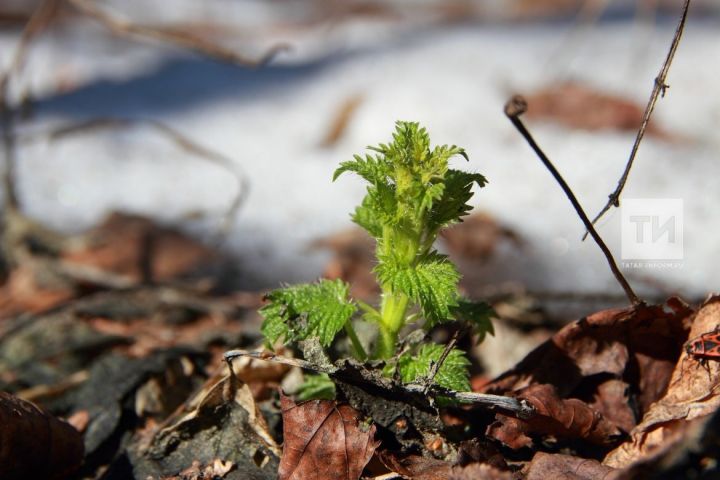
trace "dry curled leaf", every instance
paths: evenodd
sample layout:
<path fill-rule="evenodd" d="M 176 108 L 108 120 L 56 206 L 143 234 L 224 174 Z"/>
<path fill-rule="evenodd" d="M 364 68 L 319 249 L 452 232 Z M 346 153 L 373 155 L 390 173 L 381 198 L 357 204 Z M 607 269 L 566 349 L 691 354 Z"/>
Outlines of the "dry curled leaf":
<path fill-rule="evenodd" d="M 598 461 L 574 456 L 558 454 L 551 454 L 540 452 L 535 454 L 530 464 L 525 467 L 526 480 L 612 480 L 618 478 L 620 472 L 610 467 L 604 466 Z"/>
<path fill-rule="evenodd" d="M 693 311 L 678 298 L 671 298 L 665 304 L 606 310 L 585 317 L 563 328 L 531 353 L 514 368 L 483 388 L 486 393 L 505 394 L 518 391 L 535 384 L 546 384 L 554 386 L 560 398 L 578 398 L 589 404 L 626 430 L 634 426 L 635 411 L 631 409 L 631 402 L 636 404 L 641 416 L 663 393 L 667 386 L 683 342 L 687 335 L 686 319 Z M 633 398 L 628 398 L 628 392 L 637 392 Z"/>
<path fill-rule="evenodd" d="M 558 396 L 555 388 L 550 385 L 533 385 L 520 392 L 518 396 L 532 405 L 537 413 L 529 419 L 524 420 L 502 414 L 497 414 L 497 421 L 488 428 L 488 435 L 502 442 L 506 445 L 514 449 L 530 446 L 532 441 L 529 435 L 551 435 L 557 437 L 582 439 L 597 445 L 610 445 L 617 441 L 622 432 L 615 425 L 585 403 L 575 398 L 563 399 Z"/>
<path fill-rule="evenodd" d="M 290 398 L 283 395 L 281 401 L 284 441 L 283 454 L 280 462 L 279 480 L 358 480 L 368 462 L 379 444 L 374 440 L 375 426 L 363 423 L 359 412 L 347 405 L 339 405 L 332 401 L 317 400 L 296 404 Z"/>
<path fill-rule="evenodd" d="M 186 403 L 186 409 L 178 410 L 164 422 L 165 427 L 154 435 L 145 435 L 144 442 L 137 443 L 130 453 L 130 460 L 137 478 L 172 476 L 184 471 L 192 471 L 193 460 L 220 470 L 228 466 L 226 478 L 234 480 L 266 478 L 277 470 L 279 449 L 270 433 L 264 418 L 253 398 L 249 387 L 234 376 L 229 374 L 218 381 L 216 376 L 211 377 L 200 392 Z"/>
<path fill-rule="evenodd" d="M 716 411 L 720 405 L 720 364 L 717 360 L 709 359 L 704 369 L 696 358 L 684 351 L 678 361 L 665 395 L 660 400 L 653 404 L 640 423 L 631 433 L 631 439 L 608 454 L 603 463 L 617 468 L 626 467 L 649 456 L 659 454 L 672 448 L 693 430 L 692 421 L 706 417 Z M 714 331 L 720 323 L 720 296 L 713 296 L 706 301 L 693 318 L 689 338 L 694 339 L 706 333 Z"/>
<path fill-rule="evenodd" d="M 84 454 L 82 437 L 72 426 L 50 415 L 34 405 L 4 392 L 0 392 L 0 476 L 3 480 L 48 479 L 61 479 L 76 470 L 81 464 Z"/>

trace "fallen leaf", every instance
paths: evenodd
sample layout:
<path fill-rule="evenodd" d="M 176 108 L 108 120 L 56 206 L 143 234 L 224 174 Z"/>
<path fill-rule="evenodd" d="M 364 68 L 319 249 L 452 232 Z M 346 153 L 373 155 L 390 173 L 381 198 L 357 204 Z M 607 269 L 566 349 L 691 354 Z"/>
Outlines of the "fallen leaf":
<path fill-rule="evenodd" d="M 452 473 L 452 464 L 438 459 L 425 457 L 418 455 L 400 455 L 393 452 L 385 451 L 379 453 L 378 458 L 389 470 L 411 480 L 449 480 Z"/>
<path fill-rule="evenodd" d="M 14 316 L 24 313 L 39 313 L 50 309 L 71 299 L 76 295 L 73 286 L 56 278 L 49 278 L 49 273 L 39 265 L 35 265 L 29 261 L 11 271 L 7 279 L 0 289 L 0 319 Z"/>
<path fill-rule="evenodd" d="M 226 474 L 230 472 L 234 466 L 232 462 L 219 459 L 216 459 L 208 465 L 204 466 L 197 460 L 193 462 L 191 466 L 181 472 L 176 476 L 168 477 L 164 477 L 163 480 L 204 480 L 211 479 L 216 480 L 224 478 Z"/>
<path fill-rule="evenodd" d="M 79 468 L 83 459 L 83 442 L 80 433 L 67 423 L 60 420 L 45 412 L 35 405 L 4 392 L 0 392 L 0 476 L 3 480 L 48 479 L 61 479 Z"/>
<path fill-rule="evenodd" d="M 474 463 L 463 467 L 456 466 L 452 468 L 449 480 L 513 480 L 513 474 L 509 471 L 501 470 L 490 465 L 478 463 Z"/>
<path fill-rule="evenodd" d="M 636 131 L 641 125 L 644 113 L 644 108 L 632 101 L 615 95 L 603 92 L 596 88 L 574 82 L 566 82 L 546 88 L 527 96 L 529 118 L 547 119 L 569 127 L 593 131 L 607 129 L 614 129 L 632 132 Z M 649 123 L 646 134 L 669 138 L 669 135 L 657 127 L 654 123 Z"/>
<path fill-rule="evenodd" d="M 513 230 L 502 225 L 489 214 L 482 212 L 476 212 L 464 218 L 462 222 L 451 227 L 440 234 L 450 253 L 466 259 L 479 260 L 485 260 L 492 256 L 501 241 L 508 241 L 515 246 L 521 246 L 520 237 Z"/>
<path fill-rule="evenodd" d="M 598 461 L 574 456 L 558 454 L 550 454 L 542 452 L 538 452 L 534 456 L 531 462 L 525 467 L 524 471 L 526 480 L 611 480 L 619 478 L 621 473 L 613 468 L 603 465 Z"/>
<path fill-rule="evenodd" d="M 547 384 L 555 387 L 560 398 L 577 397 L 602 409 L 601 404 L 624 408 L 624 412 L 617 411 L 612 415 L 627 429 L 629 419 L 635 416 L 626 392 L 641 392 L 633 399 L 641 415 L 661 396 L 668 384 L 688 329 L 685 320 L 693 311 L 678 298 L 671 298 L 665 304 L 606 310 L 588 316 L 566 326 L 529 354 L 515 367 L 484 387 L 483 391 L 487 393 L 505 394 L 518 391 L 534 384 Z M 610 388 L 602 385 L 610 378 L 622 381 L 626 386 L 625 390 L 616 384 Z"/>
<path fill-rule="evenodd" d="M 525 420 L 498 413 L 496 422 L 489 426 L 487 434 L 513 449 L 532 446 L 530 435 L 550 435 L 555 437 L 573 439 L 582 439 L 594 444 L 605 446 L 615 444 L 622 432 L 611 422 L 607 420 L 598 412 L 580 400 L 574 398 L 563 399 L 558 396 L 555 388 L 550 385 L 533 385 L 517 393 L 518 397 L 525 400 L 535 408 L 536 414 L 530 418 Z"/>
<path fill-rule="evenodd" d="M 359 228 L 351 228 L 314 241 L 309 247 L 329 250 L 335 254 L 325 268 L 323 276 L 330 279 L 341 279 L 351 284 L 351 294 L 356 298 L 368 300 L 373 299 L 379 294 L 380 290 L 372 271 L 376 262 L 374 253 L 375 242 L 365 231 Z"/>
<path fill-rule="evenodd" d="M 290 398 L 283 395 L 281 399 L 283 423 L 284 447 L 279 469 L 279 480 L 358 480 L 378 445 L 374 439 L 375 426 L 362 423 L 359 412 L 347 405 L 339 405 L 332 401 L 317 400 L 296 404 Z"/>
<path fill-rule="evenodd" d="M 342 137 L 345 133 L 358 108 L 362 103 L 364 99 L 364 95 L 356 93 L 347 97 L 338 107 L 333 116 L 326 134 L 320 145 L 326 148 L 334 146 Z"/>
<path fill-rule="evenodd" d="M 239 480 L 267 478 L 277 470 L 280 449 L 275 442 L 248 386 L 232 375 L 227 375 L 218 380 L 216 376 L 208 380 L 200 392 L 187 402 L 187 408 L 176 412 L 164 422 L 165 427 L 154 435 L 143 433 L 145 442 L 137 442 L 128 454 L 136 478 L 172 476 L 184 471 L 192 473 L 195 460 L 198 471 L 204 471 L 201 465 L 210 465 L 213 469 L 233 466 L 225 473 L 228 479 Z"/>
<path fill-rule="evenodd" d="M 720 407 L 720 363 L 716 360 L 710 359 L 704 369 L 696 359 L 684 351 L 677 363 L 665 395 L 652 406 L 632 432 L 630 440 L 608 454 L 603 462 L 607 465 L 618 468 L 626 467 L 639 460 L 674 448 L 691 430 L 689 421 L 709 416 Z M 696 338 L 707 332 L 712 332 L 720 323 L 720 296 L 713 296 L 704 303 L 693 318 L 689 338 Z"/>
<path fill-rule="evenodd" d="M 73 242 L 62 254 L 63 263 L 68 267 L 78 267 L 113 275 L 130 285 L 142 282 L 165 281 L 181 278 L 195 273 L 213 263 L 215 255 L 211 250 L 174 229 L 159 226 L 149 219 L 139 216 L 117 213 L 112 213 L 100 225 Z"/>

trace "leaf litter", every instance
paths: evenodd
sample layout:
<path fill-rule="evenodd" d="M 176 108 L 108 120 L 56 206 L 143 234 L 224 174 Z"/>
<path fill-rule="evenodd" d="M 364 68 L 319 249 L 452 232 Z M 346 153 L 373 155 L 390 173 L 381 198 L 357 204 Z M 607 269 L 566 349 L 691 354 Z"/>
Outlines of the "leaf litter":
<path fill-rule="evenodd" d="M 536 412 L 531 418 L 475 406 L 423 406 L 398 389 L 391 395 L 350 364 L 338 370 L 356 379 L 336 382 L 338 400 L 297 403 L 276 392 L 293 368 L 253 357 L 235 359 L 232 371 L 218 366 L 223 351 L 230 347 L 259 345 L 257 308 L 262 305 L 259 294 L 214 292 L 215 275 L 202 268 L 193 274 L 193 265 L 204 267 L 219 255 L 145 219 L 116 215 L 84 239 L 74 238 L 67 249 L 44 249 L 43 262 L 82 265 L 85 270 L 57 268 L 63 297 L 49 303 L 39 294 L 37 304 L 7 310 L 0 347 L 3 389 L 37 401 L 55 414 L 66 416 L 83 439 L 85 454 L 82 479 L 112 474 L 144 478 L 200 479 L 205 478 L 349 478 L 393 473 L 409 479 L 522 478 L 633 478 L 638 472 L 697 467 L 714 444 L 709 426 L 716 422 L 718 366 L 712 359 L 702 363 L 683 348 L 687 341 L 714 330 L 720 321 L 718 296 L 709 298 L 697 311 L 675 297 L 662 304 L 601 311 L 565 326 L 497 379 L 477 384 L 481 392 L 505 395 L 527 402 Z M 337 267 L 330 264 L 331 277 L 359 276 L 372 267 L 353 252 Z M 148 234 L 182 250 L 190 247 L 175 266 L 156 259 Z M 495 254 L 492 247 L 460 248 L 463 255 L 485 259 Z M 365 248 L 333 240 L 322 242 L 342 255 Z M 127 231 L 128 243 L 114 260 L 112 242 L 120 242 Z M 151 276 L 143 263 L 153 264 Z M 366 287 L 366 298 L 377 293 Z"/>

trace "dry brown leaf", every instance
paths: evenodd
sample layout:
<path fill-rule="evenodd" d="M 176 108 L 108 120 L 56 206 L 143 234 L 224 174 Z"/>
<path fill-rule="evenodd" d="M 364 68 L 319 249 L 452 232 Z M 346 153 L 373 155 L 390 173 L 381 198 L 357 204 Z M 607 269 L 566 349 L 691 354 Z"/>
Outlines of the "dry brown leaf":
<path fill-rule="evenodd" d="M 596 88 L 573 82 L 568 82 L 546 88 L 527 96 L 528 106 L 528 116 L 532 118 L 550 120 L 569 127 L 587 130 L 615 129 L 625 131 L 636 131 L 642 123 L 644 108 L 629 100 L 600 91 Z M 647 134 L 664 137 L 670 137 L 652 124 L 648 125 Z"/>
<path fill-rule="evenodd" d="M 670 449 L 687 435 L 693 420 L 705 417 L 716 411 L 720 405 L 720 363 L 710 359 L 705 370 L 698 361 L 684 351 L 677 363 L 665 395 L 653 405 L 631 433 L 631 439 L 608 454 L 604 461 L 606 465 L 618 468 L 626 467 L 635 462 Z M 689 337 L 695 338 L 712 331 L 720 324 L 720 296 L 713 296 L 704 303 L 692 320 L 692 325 Z"/>
<path fill-rule="evenodd" d="M 113 274 L 124 279 L 131 284 L 146 281 L 165 281 L 179 278 L 211 263 L 215 255 L 211 250 L 175 230 L 159 226 L 147 218 L 120 213 L 113 213 L 99 226 L 86 234 L 79 245 L 64 252 L 62 257 L 66 266 L 83 267 Z"/>
<path fill-rule="evenodd" d="M 0 392 L 0 476 L 3 480 L 50 479 L 60 479 L 75 471 L 81 464 L 84 452 L 82 436 L 72 426 L 55 418 L 34 405 L 4 392 Z"/>
<path fill-rule="evenodd" d="M 598 461 L 574 456 L 539 452 L 535 454 L 531 462 L 525 468 L 526 480 L 610 480 L 618 478 L 620 472 L 610 467 L 604 466 Z"/>
<path fill-rule="evenodd" d="M 475 463 L 462 467 L 457 466 L 452 468 L 452 471 L 449 477 L 449 480 L 512 480 L 513 476 L 511 472 L 502 470 L 487 464 Z"/>
<path fill-rule="evenodd" d="M 71 285 L 52 279 L 55 281 L 44 281 L 42 271 L 35 268 L 29 262 L 13 270 L 5 283 L 0 289 L 0 318 L 8 318 L 23 313 L 38 313 L 48 310 L 73 298 L 75 293 Z"/>
<path fill-rule="evenodd" d="M 483 390 L 487 393 L 504 394 L 520 390 L 534 384 L 553 384 L 561 398 L 576 397 L 598 406 L 607 405 L 630 407 L 624 389 L 601 387 L 610 378 L 621 380 L 635 391 L 641 392 L 635 399 L 641 414 L 659 397 L 667 386 L 683 342 L 687 335 L 687 326 L 684 321 L 693 311 L 678 298 L 671 298 L 665 304 L 606 310 L 588 316 L 566 326 L 532 352 L 514 368 L 487 385 Z M 630 411 L 614 413 L 614 417 L 626 427 Z"/>
<path fill-rule="evenodd" d="M 181 472 L 176 476 L 168 477 L 164 477 L 163 480 L 204 480 L 211 479 L 215 480 L 224 478 L 226 474 L 230 472 L 234 466 L 232 462 L 219 459 L 215 459 L 212 463 L 204 466 L 197 460 L 193 462 L 191 466 Z"/>
<path fill-rule="evenodd" d="M 154 434 L 149 431 L 141 432 L 141 439 L 130 452 L 130 457 L 136 476 L 144 478 L 151 476 L 158 477 L 178 475 L 182 471 L 193 472 L 195 467 L 202 473 L 209 468 L 222 470 L 233 466 L 233 474 L 240 475 L 244 474 L 251 478 L 261 475 L 266 475 L 275 470 L 280 451 L 271 434 L 263 416 L 253 398 L 249 387 L 231 374 L 218 381 L 216 376 L 211 377 L 200 392 L 187 403 L 185 408 L 176 412 L 164 422 L 164 428 Z M 194 460 L 199 461 L 197 465 L 192 464 Z"/>
<path fill-rule="evenodd" d="M 284 445 L 279 470 L 279 480 L 358 480 L 378 445 L 374 439 L 375 426 L 362 423 L 359 412 L 347 405 L 339 405 L 331 401 L 315 400 L 295 405 L 292 399 L 283 395 L 281 399 L 283 422 Z"/>
<path fill-rule="evenodd" d="M 442 232 L 441 235 L 450 253 L 467 259 L 480 260 L 486 260 L 493 254 L 501 241 L 506 240 L 518 247 L 521 243 L 520 237 L 512 230 L 498 223 L 496 219 L 484 212 L 476 212 L 464 218 L 462 222 Z"/>
<path fill-rule="evenodd" d="M 356 298 L 368 300 L 377 296 L 380 291 L 372 271 L 376 262 L 374 254 L 375 242 L 365 231 L 359 228 L 351 228 L 317 240 L 311 244 L 311 248 L 323 248 L 333 252 L 334 256 L 326 267 L 323 276 L 332 279 L 338 278 L 350 283 L 352 295 Z"/>
<path fill-rule="evenodd" d="M 561 399 L 552 385 L 532 385 L 519 393 L 518 397 L 524 399 L 536 409 L 536 415 L 529 419 L 523 420 L 502 414 L 497 415 L 497 421 L 488 428 L 488 435 L 500 441 L 511 448 L 516 449 L 531 446 L 532 441 L 529 435 L 550 435 L 561 438 L 571 438 L 582 439 L 597 445 L 610 445 L 616 442 L 621 432 L 613 423 L 608 421 L 598 412 L 580 400 L 574 398 L 566 399 Z"/>
<path fill-rule="evenodd" d="M 337 110 L 334 114 L 326 134 L 321 143 L 321 146 L 328 148 L 335 145 L 342 137 L 346 131 L 359 106 L 361 105 L 364 99 L 364 95 L 357 93 L 349 96 L 338 106 Z"/>
<path fill-rule="evenodd" d="M 449 480 L 452 473 L 452 464 L 438 459 L 424 457 L 417 455 L 398 455 L 392 452 L 384 451 L 379 453 L 378 458 L 389 470 L 411 480 Z"/>

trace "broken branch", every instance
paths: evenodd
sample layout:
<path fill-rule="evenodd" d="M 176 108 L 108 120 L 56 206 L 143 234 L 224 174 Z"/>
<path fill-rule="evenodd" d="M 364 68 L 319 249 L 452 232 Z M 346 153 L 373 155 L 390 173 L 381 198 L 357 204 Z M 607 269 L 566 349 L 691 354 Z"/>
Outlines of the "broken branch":
<path fill-rule="evenodd" d="M 522 419 L 532 418 L 536 411 L 528 402 L 511 397 L 498 395 L 469 392 L 459 392 L 447 389 L 433 383 L 429 388 L 423 384 L 398 384 L 389 380 L 383 383 L 373 381 L 364 377 L 363 382 L 378 388 L 388 390 L 393 389 L 402 394 L 414 397 L 419 396 L 436 398 L 441 397 L 448 398 L 459 402 L 477 405 L 487 408 L 497 408 L 509 412 Z M 343 368 L 332 365 L 319 365 L 305 360 L 280 356 L 268 351 L 257 351 L 231 350 L 224 353 L 224 359 L 229 362 L 238 357 L 246 357 L 293 366 L 320 373 L 325 373 L 334 378 L 341 380 L 347 380 L 358 381 L 357 377 L 349 374 Z"/>

